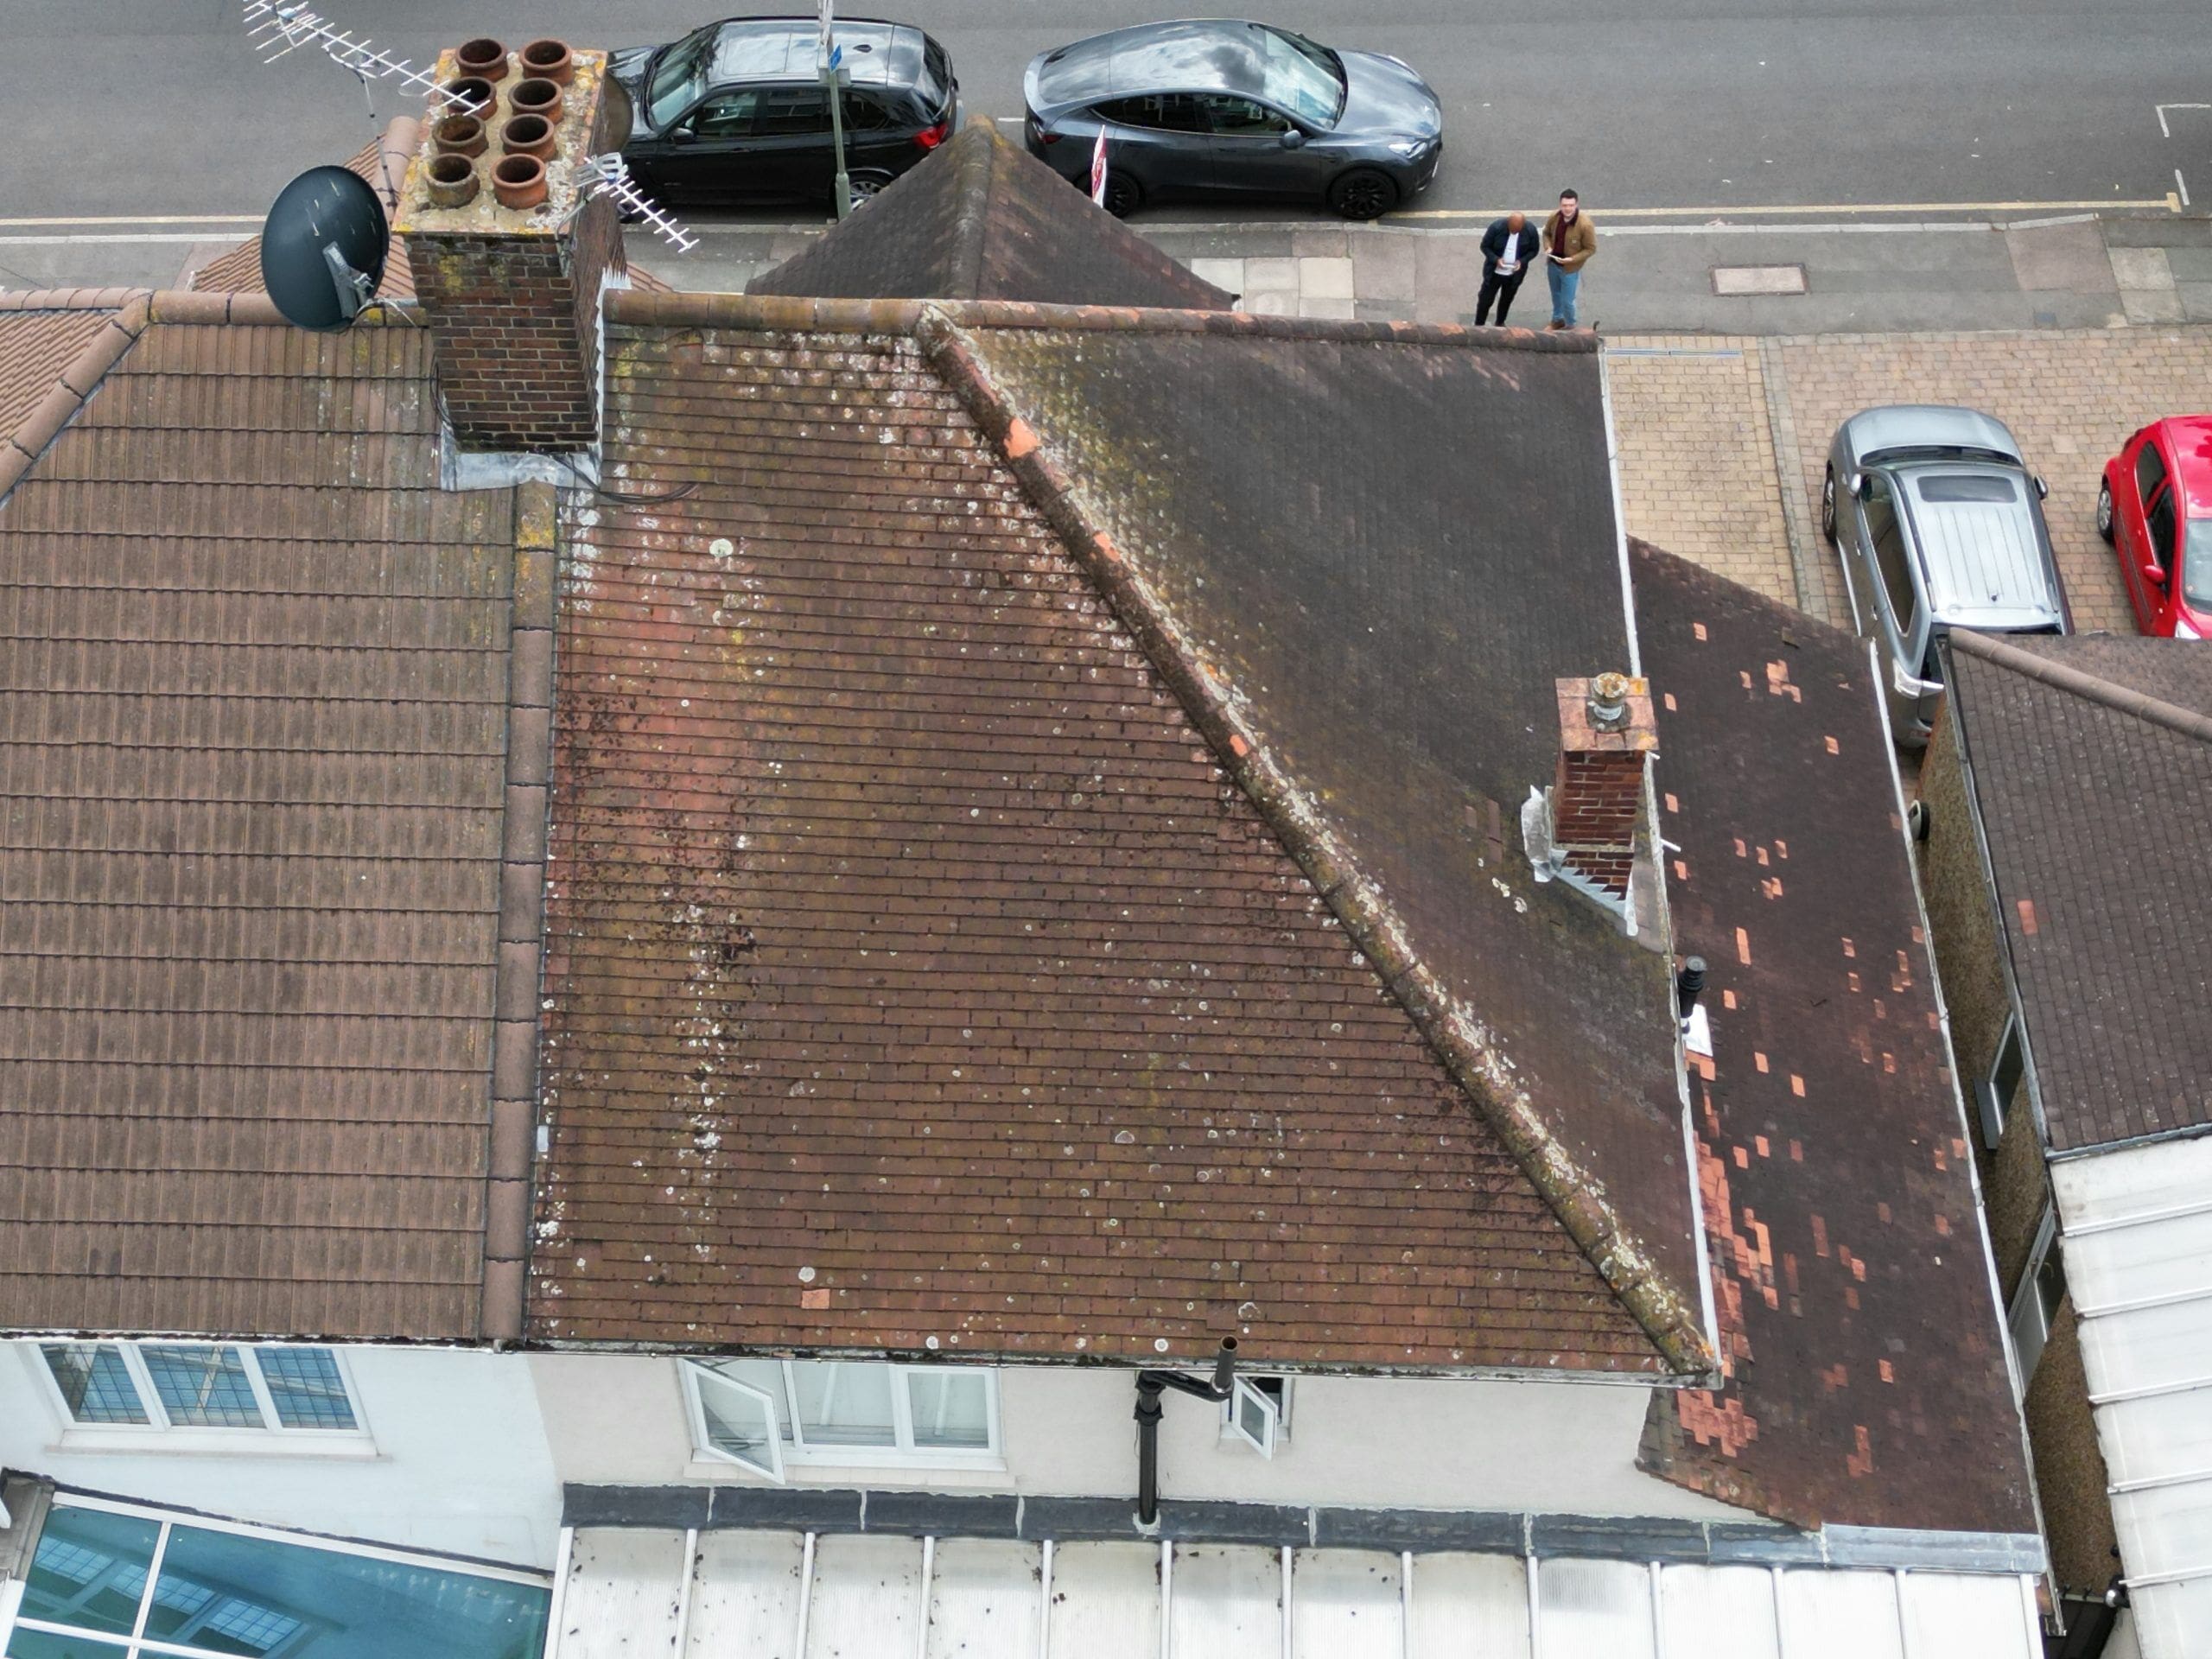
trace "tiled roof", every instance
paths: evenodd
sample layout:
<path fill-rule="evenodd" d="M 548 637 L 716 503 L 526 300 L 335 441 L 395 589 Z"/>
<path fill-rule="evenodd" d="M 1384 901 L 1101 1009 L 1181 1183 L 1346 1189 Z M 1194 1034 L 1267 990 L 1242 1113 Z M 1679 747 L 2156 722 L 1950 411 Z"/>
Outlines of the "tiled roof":
<path fill-rule="evenodd" d="M 1647 666 L 1661 698 L 1659 784 L 1677 949 L 1706 960 L 1713 1055 L 1694 1058 L 1693 1098 L 1709 1248 L 1729 1378 L 1724 1389 L 1656 1396 L 1645 1450 L 1656 1471 L 1694 1490 L 1796 1522 L 2033 1535 L 2036 1526 L 1959 1102 L 1952 1079 L 1881 717 L 1864 648 L 1844 633 L 1640 543 L 1632 545 L 1634 582 Z"/>
<path fill-rule="evenodd" d="M 1004 139 L 989 120 L 979 118 L 855 213 L 791 260 L 756 277 L 748 287 L 753 294 L 830 298 L 947 298 L 1227 310 L 1234 300 L 1109 215 L 1047 167 Z"/>
<path fill-rule="evenodd" d="M 1961 633 L 1952 639 L 1950 715 L 1957 723 L 1987 852 L 2050 1146 L 2059 1153 L 2212 1124 L 2212 1027 L 2195 1014 L 2212 995 L 2212 890 L 2207 890 L 2207 801 L 2212 801 L 2212 657 L 2200 642 L 2133 638 L 1992 638 Z"/>
<path fill-rule="evenodd" d="M 516 531 L 510 493 L 438 490 L 428 336 L 410 327 L 363 327 L 340 340 L 283 327 L 264 299 L 139 294 L 117 315 L 137 335 L 0 506 L 0 1311 L 8 1327 L 455 1338 L 485 1330 L 489 1097 L 508 768 L 509 632 Z"/>
<path fill-rule="evenodd" d="M 1230 1330 L 1268 1363 L 1659 1369 L 1702 1358 L 1665 961 L 1484 836 L 1484 798 L 1509 811 L 1553 770 L 1554 679 L 1627 658 L 1621 590 L 1593 355 L 1575 341 L 1185 314 L 907 306 L 624 296 L 614 303 L 608 455 L 633 488 L 699 485 L 671 506 L 597 507 L 577 525 L 563 600 L 543 1081 L 553 1149 L 540 1189 L 531 1328 L 537 1338 L 1135 1357 L 1199 1354 Z M 1486 462 L 1440 478 L 1398 424 L 1454 433 Z"/>
<path fill-rule="evenodd" d="M 118 308 L 73 304 L 66 308 L 0 310 L 0 444 L 7 444 L 44 402 L 55 392 L 66 372 L 104 330 Z M 23 462 L 34 458 L 35 450 L 16 449 Z M 0 296 L 0 300 L 17 301 L 22 296 Z"/>

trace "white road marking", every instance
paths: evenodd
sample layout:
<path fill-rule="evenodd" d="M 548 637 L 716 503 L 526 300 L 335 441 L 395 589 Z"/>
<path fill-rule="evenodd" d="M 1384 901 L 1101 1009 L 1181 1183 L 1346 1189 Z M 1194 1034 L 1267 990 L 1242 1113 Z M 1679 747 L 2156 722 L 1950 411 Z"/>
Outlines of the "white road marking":
<path fill-rule="evenodd" d="M 162 216 L 121 216 L 63 218 L 0 218 L 0 228 L 44 229 L 104 226 L 194 225 L 259 226 L 265 215 Z"/>
<path fill-rule="evenodd" d="M 2155 105 L 2155 108 L 2161 130 L 2162 137 L 2170 139 L 2171 136 L 2166 118 L 2166 111 L 2170 110 L 2202 110 L 2212 109 L 2212 105 L 2199 103 L 2171 103 Z"/>
<path fill-rule="evenodd" d="M 2187 207 L 2191 204 L 2184 179 L 2180 169 L 2177 168 L 2174 173 L 2183 207 Z"/>
<path fill-rule="evenodd" d="M 69 234 L 42 236 L 0 236 L 0 245 L 17 246 L 60 245 L 90 244 L 188 244 L 226 240 L 222 236 L 202 233 L 113 234 Z"/>

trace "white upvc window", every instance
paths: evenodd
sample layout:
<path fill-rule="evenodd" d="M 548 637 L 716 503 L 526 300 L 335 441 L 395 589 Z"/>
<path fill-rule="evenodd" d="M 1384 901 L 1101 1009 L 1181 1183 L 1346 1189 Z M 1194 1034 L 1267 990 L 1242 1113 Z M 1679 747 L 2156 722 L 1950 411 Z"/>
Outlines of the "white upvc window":
<path fill-rule="evenodd" d="M 2017 1363 L 2018 1382 L 2023 1400 L 2038 1363 L 2060 1306 L 2067 1294 L 2061 1246 L 2053 1210 L 2046 1205 L 2023 1274 L 2008 1311 L 2007 1325 Z"/>
<path fill-rule="evenodd" d="M 899 1365 L 882 1362 L 751 1359 L 678 1362 L 695 1449 L 703 1458 L 734 1463 L 779 1483 L 793 1464 L 850 1467 L 1001 1468 L 995 1371 L 976 1367 Z"/>
<path fill-rule="evenodd" d="M 67 1424 L 64 1442 L 73 1446 L 181 1449 L 179 1442 L 232 1444 L 240 1435 L 263 1435 L 302 1449 L 358 1450 L 369 1446 L 365 1424 L 340 1357 L 333 1349 L 321 1346 L 168 1342 L 42 1342 L 35 1343 L 35 1370 L 44 1378 Z"/>
<path fill-rule="evenodd" d="M 1269 1459 L 1287 1435 L 1290 1394 L 1289 1379 L 1279 1376 L 1239 1376 L 1235 1378 L 1230 1398 L 1223 1403 L 1222 1439 L 1242 1443 Z"/>
<path fill-rule="evenodd" d="M 1991 1149 L 1996 1149 L 2027 1077 L 2028 1063 L 2019 1017 L 2016 1013 L 2009 1014 L 1987 1076 L 1975 1081 L 1974 1093 L 1984 1144 Z"/>

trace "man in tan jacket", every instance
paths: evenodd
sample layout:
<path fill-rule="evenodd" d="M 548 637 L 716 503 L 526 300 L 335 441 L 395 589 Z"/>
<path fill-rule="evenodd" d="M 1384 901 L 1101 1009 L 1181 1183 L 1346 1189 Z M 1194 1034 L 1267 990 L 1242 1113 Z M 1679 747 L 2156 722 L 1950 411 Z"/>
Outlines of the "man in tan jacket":
<path fill-rule="evenodd" d="M 1577 326 L 1576 305 L 1580 271 L 1595 252 L 1595 232 L 1591 222 L 1580 211 L 1578 194 L 1570 188 L 1561 193 L 1558 209 L 1546 219 L 1542 231 L 1545 265 L 1553 302 L 1553 315 L 1547 330 L 1567 329 Z"/>

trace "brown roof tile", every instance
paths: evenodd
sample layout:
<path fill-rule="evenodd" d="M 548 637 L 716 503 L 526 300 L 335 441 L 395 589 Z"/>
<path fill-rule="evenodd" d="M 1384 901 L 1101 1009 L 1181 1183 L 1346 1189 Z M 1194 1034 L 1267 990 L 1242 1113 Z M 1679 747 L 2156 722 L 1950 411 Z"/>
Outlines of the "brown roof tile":
<path fill-rule="evenodd" d="M 1661 702 L 1659 783 L 1677 948 L 1706 959 L 1713 1051 L 1691 1079 L 1706 1225 L 1729 1380 L 1724 1389 L 1655 1396 L 1646 1440 L 1646 1464 L 1689 1489 L 1796 1522 L 2011 1533 L 2035 1532 L 2019 1417 L 2010 1388 L 1961 1111 L 1953 1081 L 1876 693 L 1863 646 L 1846 634 L 1677 558 L 1636 543 L 1632 572 L 1647 664 Z"/>
<path fill-rule="evenodd" d="M 1529 1144 L 1511 1151 L 1402 1001 L 1424 986 L 1402 960 L 1395 994 L 1281 840 L 1280 803 L 1255 807 L 1251 773 L 1108 600 L 1020 473 L 911 339 L 617 327 L 609 448 L 634 480 L 700 486 L 670 507 L 598 508 L 579 526 L 563 605 L 544 1072 L 554 1147 L 540 1205 L 531 1328 L 541 1338 L 875 1347 L 1118 1357 L 1198 1353 L 1230 1328 L 1271 1363 L 1662 1369 L 1663 1361 L 1529 1177 Z M 1497 414 L 1516 467 L 1577 450 L 1544 419 L 1597 420 L 1594 359 L 1516 345 L 1501 359 L 1449 338 L 1346 328 L 1322 376 L 1357 379 L 1351 340 L 1458 386 L 1459 417 L 1494 380 L 1548 388 Z M 1588 941 L 1574 914 L 1539 893 L 1529 947 L 1582 951 L 1586 977 L 1554 1026 L 1629 1009 L 1616 1038 L 1650 1025 L 1627 995 L 1647 979 L 1657 1008 L 1649 1110 L 1668 1120 L 1673 1090 L 1662 958 Z M 1618 579 L 1603 477 L 1591 505 L 1536 541 Z M 1222 656 L 1262 721 L 1284 708 L 1325 734 L 1311 708 L 1267 702 L 1266 669 Z M 1624 657 L 1620 612 L 1597 615 L 1572 658 Z M 1587 1059 L 1531 1041 L 1520 1052 L 1553 1087 Z M 1209 371 L 1274 384 L 1278 369 L 1224 347 Z M 1550 755 L 1520 744 L 1491 764 L 1548 778 Z M 1677 1107 L 1671 1141 L 1678 1228 L 1689 1213 Z M 1178 545 L 1173 599 L 1214 573 Z M 1283 620 L 1313 597 L 1280 576 L 1271 613 Z M 1611 1211 L 1612 1269 L 1641 1243 Z M 1229 345 L 1289 336 L 1233 320 Z M 1527 655 L 1494 607 L 1495 651 Z M 1428 741 L 1454 741 L 1446 687 Z M 1551 709 L 1553 664 L 1522 701 Z M 1133 535 L 1126 556 L 1167 556 Z"/>
<path fill-rule="evenodd" d="M 79 309 L 0 312 L 0 440 L 12 434 L 57 385 L 63 372 L 100 331 L 111 314 L 107 309 Z"/>
<path fill-rule="evenodd" d="M 977 118 L 934 154 L 798 256 L 754 278 L 751 294 L 832 298 L 946 298 L 1226 310 L 1234 300 L 1116 221 L 1047 167 L 1007 142 L 988 118 Z"/>
<path fill-rule="evenodd" d="M 2177 1010 L 2201 1008 L 2212 991 L 2212 899 L 2206 895 L 2206 802 L 2212 799 L 2212 658 L 2200 642 L 2136 638 L 1994 639 L 1961 633 L 1952 640 L 1950 715 L 1957 722 L 1987 851 L 2005 944 L 2019 997 L 2049 1146 L 2061 1153 L 2212 1124 L 2212 1029 Z"/>
<path fill-rule="evenodd" d="M 412 330 L 366 328 L 335 340 L 264 325 L 154 321 L 0 507 L 0 1304 L 11 1327 L 451 1338 L 477 1334 L 484 1269 L 486 1134 L 506 770 L 506 645 L 514 531 L 507 493 L 437 491 L 427 338 Z M 155 296 L 153 315 L 200 315 L 193 299 Z"/>

